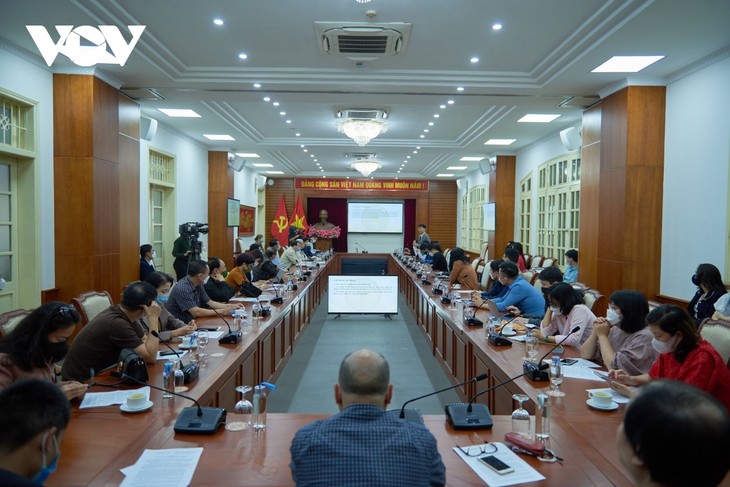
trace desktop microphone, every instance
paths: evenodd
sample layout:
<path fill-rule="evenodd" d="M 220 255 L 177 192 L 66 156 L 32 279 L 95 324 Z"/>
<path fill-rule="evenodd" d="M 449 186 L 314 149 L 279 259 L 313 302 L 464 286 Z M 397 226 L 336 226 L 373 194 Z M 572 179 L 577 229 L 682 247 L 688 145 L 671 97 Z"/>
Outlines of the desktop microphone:
<path fill-rule="evenodd" d="M 219 344 L 236 344 L 240 342 L 242 335 L 240 331 L 233 331 L 230 325 L 227 321 L 215 308 L 211 308 L 224 322 L 228 328 L 228 333 L 221 336 L 218 340 Z"/>
<path fill-rule="evenodd" d="M 355 241 L 355 245 L 360 247 L 361 251 L 361 253 L 365 254 L 369 253 L 362 245 L 356 242 Z"/>
<path fill-rule="evenodd" d="M 200 367 L 199 363 L 192 362 L 188 364 L 181 367 L 183 373 L 184 379 L 184 383 L 187 384 L 197 379 L 199 375 L 199 371 Z M 164 345 L 174 353 L 182 363 L 182 355 L 159 337 L 158 331 L 151 330 L 150 333 L 154 336 L 158 338 L 163 345 Z"/>
<path fill-rule="evenodd" d="M 477 307 L 474 311 L 472 316 L 466 319 L 464 324 L 470 326 L 482 326 L 484 325 L 483 321 L 480 320 L 476 318 L 476 313 L 486 304 L 488 300 L 483 300 L 482 304 Z"/>
<path fill-rule="evenodd" d="M 499 333 L 490 333 L 487 338 L 490 343 L 496 346 L 512 346 L 512 341 L 503 337 L 501 331 L 507 325 L 513 321 L 518 317 L 514 316 L 502 326 Z"/>
<path fill-rule="evenodd" d="M 142 382 L 132 377 L 121 372 L 113 371 L 112 376 L 119 377 L 123 380 L 130 380 L 163 392 L 187 399 L 195 403 L 196 407 L 187 407 L 182 409 L 174 426 L 175 433 L 196 434 L 214 434 L 226 419 L 226 410 L 222 408 L 205 407 L 201 407 L 197 400 L 191 397 L 153 385 Z"/>
<path fill-rule="evenodd" d="M 265 317 L 270 315 L 271 313 L 271 309 L 265 309 L 260 300 L 259 297 L 255 297 L 259 305 L 260 311 L 260 317 Z"/>
<path fill-rule="evenodd" d="M 282 296 L 279 295 L 277 286 L 272 283 L 271 285 L 273 288 L 275 292 L 276 297 L 270 300 L 272 301 L 269 301 L 273 304 L 282 304 L 284 300 Z"/>
<path fill-rule="evenodd" d="M 565 342 L 570 335 L 579 331 L 581 326 L 576 326 L 559 342 L 553 347 L 536 363 L 528 361 L 523 362 L 523 368 L 524 374 L 534 381 L 549 381 L 549 374 L 547 371 L 550 365 L 546 363 L 542 363 L 545 358 L 564 342 Z"/>
<path fill-rule="evenodd" d="M 416 409 L 410 409 L 406 410 L 405 408 L 409 403 L 459 387 L 473 382 L 474 383 L 478 382 L 487 378 L 487 374 L 481 374 L 465 382 L 444 388 L 440 390 L 423 395 L 409 400 L 405 402 L 400 410 L 391 410 L 387 411 L 392 415 L 399 411 L 397 418 L 400 419 L 404 419 L 410 422 L 423 424 L 424 422 L 421 413 Z"/>
<path fill-rule="evenodd" d="M 443 294 L 443 290 L 440 286 L 440 285 L 443 280 L 444 279 L 439 278 L 435 280 L 434 285 L 432 289 L 433 294 L 436 295 L 441 295 Z"/>
<path fill-rule="evenodd" d="M 445 408 L 447 418 L 454 429 L 488 429 L 492 427 L 493 423 L 492 418 L 487 405 L 473 402 L 480 396 L 494 390 L 527 374 L 527 371 L 508 379 L 485 390 L 474 395 L 468 404 L 461 403 L 449 405 Z"/>

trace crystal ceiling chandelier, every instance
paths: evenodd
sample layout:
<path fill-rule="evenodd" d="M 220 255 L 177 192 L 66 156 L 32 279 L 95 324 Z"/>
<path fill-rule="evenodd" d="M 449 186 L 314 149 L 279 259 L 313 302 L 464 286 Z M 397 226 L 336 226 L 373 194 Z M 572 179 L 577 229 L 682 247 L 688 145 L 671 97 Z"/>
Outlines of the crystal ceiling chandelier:
<path fill-rule="evenodd" d="M 372 159 L 361 159 L 356 161 L 351 164 L 351 168 L 361 173 L 365 177 L 369 177 L 371 173 L 382 167 L 379 161 Z"/>
<path fill-rule="evenodd" d="M 379 120 L 369 119 L 347 119 L 338 122 L 337 127 L 339 132 L 343 133 L 352 139 L 360 146 L 365 146 L 370 140 L 387 131 L 388 126 L 386 122 Z"/>

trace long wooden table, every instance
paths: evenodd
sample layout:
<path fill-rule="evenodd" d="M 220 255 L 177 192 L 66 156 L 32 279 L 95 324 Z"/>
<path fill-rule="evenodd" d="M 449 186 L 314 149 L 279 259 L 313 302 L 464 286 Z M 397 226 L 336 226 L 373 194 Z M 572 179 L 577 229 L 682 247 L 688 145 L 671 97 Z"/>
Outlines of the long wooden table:
<path fill-rule="evenodd" d="M 299 428 L 322 416 L 293 414 L 270 414 L 266 433 L 256 435 L 252 431 L 230 432 L 222 430 L 211 436 L 182 435 L 173 433 L 173 426 L 181 409 L 191 404 L 183 399 L 163 400 L 160 392 L 153 389 L 150 398 L 155 403 L 151 410 L 136 414 L 122 414 L 117 406 L 82 410 L 75 408 L 63 442 L 58 471 L 47 480 L 47 485 L 118 485 L 124 479 L 119 469 L 133 464 L 146 448 L 205 447 L 191 485 L 293 485 L 288 465 L 291 438 Z M 197 380 L 187 393 L 205 405 L 224 407 L 231 412 L 240 395 L 235 392 L 235 386 L 276 379 L 326 289 L 328 274 L 339 272 L 339 255 L 320 267 L 283 305 L 276 306 L 260 328 L 236 345 L 219 345 L 214 339 L 205 350 L 209 355 Z M 551 448 L 566 461 L 556 464 L 546 464 L 530 458 L 526 460 L 548 478 L 538 485 L 582 486 L 593 485 L 632 485 L 617 459 L 613 437 L 620 420 L 620 412 L 607 413 L 589 410 L 585 403 L 585 388 L 603 386 L 599 382 L 566 380 L 562 388 L 568 393 L 565 399 L 553 400 L 553 420 Z M 524 347 L 520 345 L 504 350 L 486 344 L 483 329 L 466 330 L 430 291 L 430 287 L 421 285 L 413 273 L 391 257 L 388 267 L 390 273 L 399 273 L 401 289 L 435 355 L 455 384 L 482 372 L 488 373 L 490 385 L 520 372 Z M 446 424 L 443 415 L 425 417 L 426 424 L 436 437 L 447 469 L 447 485 L 485 485 L 451 449 L 458 443 L 462 446 L 481 442 L 470 432 L 455 431 Z M 512 384 L 483 397 L 496 415 L 494 429 L 476 432 L 480 438 L 499 442 L 511 428 L 512 392 L 522 392 L 534 399 L 546 384 L 534 384 L 525 379 L 519 379 Z M 150 367 L 150 384 L 161 385 L 162 361 Z M 458 391 L 466 401 L 477 389 L 467 386 Z M 480 382 L 479 391 L 488 386 Z M 218 318 L 207 322 L 219 324 Z"/>

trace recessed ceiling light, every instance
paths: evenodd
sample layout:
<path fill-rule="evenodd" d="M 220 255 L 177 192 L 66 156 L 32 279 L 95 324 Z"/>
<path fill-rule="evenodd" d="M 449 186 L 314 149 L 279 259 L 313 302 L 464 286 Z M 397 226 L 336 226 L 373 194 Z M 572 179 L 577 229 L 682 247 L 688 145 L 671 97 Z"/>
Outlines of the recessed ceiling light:
<path fill-rule="evenodd" d="M 397 180 L 400 178 L 396 177 L 394 178 Z"/>
<path fill-rule="evenodd" d="M 464 87 L 457 87 L 457 91 L 459 92 L 463 92 L 464 91 Z"/>
<path fill-rule="evenodd" d="M 454 100 L 449 100 L 448 99 L 447 104 L 452 105 L 455 103 Z"/>
<path fill-rule="evenodd" d="M 498 23 L 496 23 L 492 25 L 492 29 L 496 31 L 498 31 L 502 29 L 503 28 L 502 24 Z"/>
<path fill-rule="evenodd" d="M 273 167 L 273 165 L 269 163 L 253 163 L 252 165 L 255 167 L 268 168 Z"/>
<path fill-rule="evenodd" d="M 440 114 L 435 114 L 434 113 L 433 118 L 440 118 Z"/>
<path fill-rule="evenodd" d="M 286 112 L 282 111 L 278 113 L 282 116 L 285 116 L 286 114 Z"/>
<path fill-rule="evenodd" d="M 407 157 L 407 159 L 409 159 L 412 157 L 410 155 L 405 157 Z"/>
<path fill-rule="evenodd" d="M 224 25 L 224 20 L 220 18 L 215 18 L 213 21 L 214 24 L 218 26 L 220 26 Z"/>
<path fill-rule="evenodd" d="M 259 83 L 254 83 L 253 86 L 255 88 L 261 88 L 261 84 Z"/>
<path fill-rule="evenodd" d="M 158 110 L 170 117 L 185 118 L 200 118 L 201 116 L 192 109 L 164 109 L 160 108 Z"/>
<path fill-rule="evenodd" d="M 273 102 L 273 106 L 278 107 L 280 105 L 279 102 Z"/>
<path fill-rule="evenodd" d="M 510 145 L 516 141 L 516 139 L 490 139 L 483 144 L 485 145 Z"/>
<path fill-rule="evenodd" d="M 246 60 L 248 57 L 246 53 L 239 53 L 238 57 L 242 60 Z"/>
<path fill-rule="evenodd" d="M 560 115 L 554 114 L 527 114 L 517 121 L 520 122 L 543 123 L 548 123 L 560 117 Z"/>
<path fill-rule="evenodd" d="M 317 161 L 319 160 L 315 158 L 314 161 L 317 162 L 318 166 L 319 164 Z"/>
<path fill-rule="evenodd" d="M 421 138 L 425 138 L 425 135 L 421 134 L 423 135 L 418 136 Z"/>
<path fill-rule="evenodd" d="M 429 131 L 429 129 L 424 129 L 423 131 L 424 133 L 428 133 Z"/>
<path fill-rule="evenodd" d="M 307 153 L 308 151 L 308 149 L 303 149 L 303 152 Z"/>
<path fill-rule="evenodd" d="M 451 173 L 450 173 L 440 173 L 435 176 L 440 177 L 451 177 L 455 175 Z"/>
<path fill-rule="evenodd" d="M 236 140 L 231 136 L 226 134 L 203 134 L 204 137 L 210 140 L 217 141 L 232 141 Z"/>
<path fill-rule="evenodd" d="M 474 64 L 479 62 L 479 57 L 472 57 L 471 59 L 470 57 L 470 62 Z"/>
<path fill-rule="evenodd" d="M 448 169 L 446 170 L 462 170 L 467 169 L 467 166 L 451 166 L 446 168 Z"/>
<path fill-rule="evenodd" d="M 312 154 L 309 155 L 311 156 L 309 157 L 314 158 L 314 155 Z"/>
<path fill-rule="evenodd" d="M 285 122 L 285 123 L 290 124 L 292 123 L 292 121 L 287 119 Z"/>
<path fill-rule="evenodd" d="M 266 174 L 273 174 L 280 175 L 285 173 L 282 171 L 265 171 Z"/>
<path fill-rule="evenodd" d="M 248 153 L 236 152 L 235 154 L 240 157 L 245 158 L 260 158 L 260 156 L 258 154 L 254 153 Z"/>
<path fill-rule="evenodd" d="M 486 158 L 485 157 L 477 156 L 466 156 L 459 159 L 459 160 L 463 162 L 477 162 L 482 160 Z"/>
<path fill-rule="evenodd" d="M 434 122 L 429 122 L 428 124 L 429 126 L 433 126 L 434 124 Z"/>
<path fill-rule="evenodd" d="M 442 104 L 441 106 L 440 104 L 440 109 L 445 109 L 446 107 L 446 105 Z"/>
<path fill-rule="evenodd" d="M 416 149 L 419 150 L 421 149 L 421 146 L 416 146 Z"/>
<path fill-rule="evenodd" d="M 413 154 L 417 154 L 418 152 L 419 151 L 415 150 L 414 149 Z"/>
<path fill-rule="evenodd" d="M 638 72 L 652 64 L 664 58 L 666 56 L 614 56 L 591 71 L 595 73 L 602 72 Z"/>
<path fill-rule="evenodd" d="M 321 172 L 324 172 L 324 169 L 320 169 Z"/>
<path fill-rule="evenodd" d="M 295 133 L 296 138 L 297 137 L 300 137 L 302 135 L 299 133 Z"/>
<path fill-rule="evenodd" d="M 268 97 L 264 97 L 263 99 L 265 102 L 269 102 L 271 99 L 271 98 L 267 96 Z"/>

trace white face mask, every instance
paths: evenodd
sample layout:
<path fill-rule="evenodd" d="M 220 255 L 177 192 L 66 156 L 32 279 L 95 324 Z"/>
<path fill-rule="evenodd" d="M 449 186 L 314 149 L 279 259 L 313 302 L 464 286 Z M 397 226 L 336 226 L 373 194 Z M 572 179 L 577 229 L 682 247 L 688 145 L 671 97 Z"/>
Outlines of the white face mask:
<path fill-rule="evenodd" d="M 610 308 L 608 308 L 606 314 L 607 321 L 612 325 L 616 325 L 620 320 L 620 317 L 617 312 Z"/>
<path fill-rule="evenodd" d="M 652 339 L 652 345 L 656 351 L 662 354 L 673 353 L 678 343 L 677 337 L 676 336 L 667 341 L 668 342 L 663 342 L 655 338 Z"/>
<path fill-rule="evenodd" d="M 203 282 L 203 284 L 205 284 L 209 281 L 210 277 L 209 275 L 207 276 L 206 276 Z"/>
<path fill-rule="evenodd" d="M 156 251 L 153 251 L 151 255 L 152 260 L 153 259 L 156 259 L 157 257 Z"/>
<path fill-rule="evenodd" d="M 550 308 L 552 312 L 552 313 L 559 314 L 560 312 L 560 308 L 557 306 L 551 305 Z"/>

